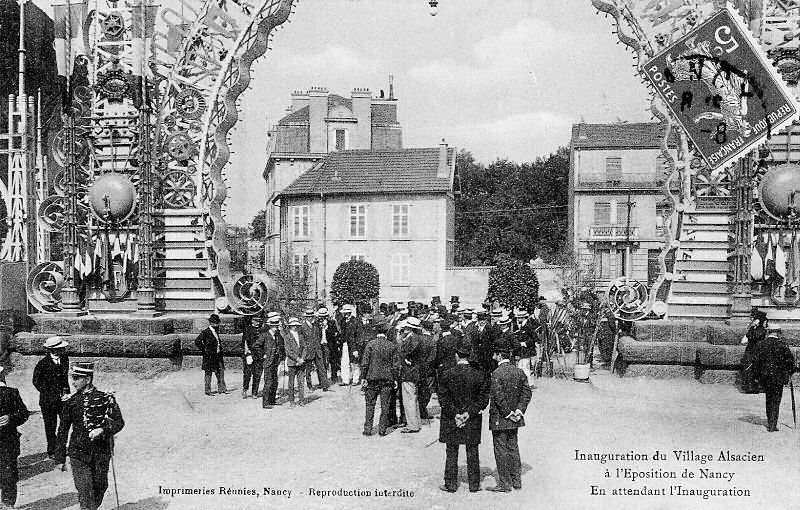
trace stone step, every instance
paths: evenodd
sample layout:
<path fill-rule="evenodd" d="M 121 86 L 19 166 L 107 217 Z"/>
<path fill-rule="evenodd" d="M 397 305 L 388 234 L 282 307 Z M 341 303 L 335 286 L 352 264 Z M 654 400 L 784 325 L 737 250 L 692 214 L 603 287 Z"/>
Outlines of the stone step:
<path fill-rule="evenodd" d="M 168 278 L 154 278 L 156 288 L 168 290 L 168 289 L 185 290 L 201 289 L 210 291 L 212 287 L 211 281 L 207 278 Z"/>
<path fill-rule="evenodd" d="M 691 294 L 695 295 L 710 294 L 721 294 L 726 296 L 730 294 L 729 286 L 727 282 L 711 282 L 689 281 L 673 281 L 671 289 L 673 294 Z"/>
<path fill-rule="evenodd" d="M 165 269 L 183 269 L 187 270 L 192 269 L 206 270 L 208 267 L 208 261 L 205 259 L 157 259 L 154 263 L 154 267 Z"/>
<path fill-rule="evenodd" d="M 724 231 L 720 230 L 695 230 L 693 231 L 683 231 L 681 237 L 681 244 L 683 245 L 689 242 L 719 242 L 728 244 L 729 240 L 729 234 L 727 230 Z"/>
<path fill-rule="evenodd" d="M 692 232 L 716 232 L 720 231 L 729 232 L 731 227 L 726 223 L 724 224 L 684 224 L 682 230 L 682 234 L 686 234 Z"/>
<path fill-rule="evenodd" d="M 206 315 L 213 312 L 215 308 L 215 301 L 213 297 L 208 298 L 198 297 L 191 298 L 183 297 L 178 298 L 165 296 L 160 300 L 164 302 L 164 308 L 171 311 L 192 312 L 196 312 L 206 314 Z"/>
<path fill-rule="evenodd" d="M 685 251 L 698 249 L 703 250 L 720 250 L 726 253 L 729 248 L 729 244 L 727 240 L 722 241 L 720 240 L 704 240 L 700 239 L 690 240 L 685 240 L 681 239 L 681 249 Z"/>
<path fill-rule="evenodd" d="M 727 250 L 717 249 L 702 249 L 695 248 L 688 250 L 681 249 L 678 258 L 678 264 L 688 261 L 700 261 L 727 262 L 728 258 L 728 254 Z M 684 260 L 684 255 L 688 256 L 688 258 Z"/>
<path fill-rule="evenodd" d="M 674 319 L 686 318 L 687 319 L 697 318 L 716 319 L 716 318 L 723 319 L 728 318 L 728 304 L 687 304 L 685 301 L 680 304 L 673 302 L 669 304 L 667 313 L 669 318 Z"/>
<path fill-rule="evenodd" d="M 684 261 L 680 260 L 675 264 L 679 267 L 676 269 L 676 273 L 691 272 L 727 273 L 730 264 L 726 261 L 715 261 L 697 260 L 693 259 Z"/>

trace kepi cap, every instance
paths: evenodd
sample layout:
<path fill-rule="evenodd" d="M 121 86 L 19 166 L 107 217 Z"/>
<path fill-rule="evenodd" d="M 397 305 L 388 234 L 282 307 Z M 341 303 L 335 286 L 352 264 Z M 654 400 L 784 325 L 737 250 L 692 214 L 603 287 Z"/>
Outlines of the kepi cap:
<path fill-rule="evenodd" d="M 84 377 L 88 377 L 93 375 L 94 371 L 94 363 L 90 362 L 77 362 L 73 364 L 72 371 L 72 376 Z"/>

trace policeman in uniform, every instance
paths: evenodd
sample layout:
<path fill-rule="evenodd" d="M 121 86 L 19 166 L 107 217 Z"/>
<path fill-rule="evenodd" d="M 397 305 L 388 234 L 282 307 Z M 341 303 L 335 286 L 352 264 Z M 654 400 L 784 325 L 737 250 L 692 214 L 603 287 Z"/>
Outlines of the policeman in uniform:
<path fill-rule="evenodd" d="M 108 485 L 107 474 L 114 447 L 114 435 L 121 431 L 124 426 L 122 414 L 113 395 L 96 389 L 93 385 L 94 364 L 86 362 L 76 362 L 72 369 L 72 380 L 75 391 L 72 397 L 65 402 L 58 434 L 58 448 L 54 459 L 63 472 L 66 456 L 70 456 L 70 464 L 81 510 L 96 510 L 101 504 Z"/>

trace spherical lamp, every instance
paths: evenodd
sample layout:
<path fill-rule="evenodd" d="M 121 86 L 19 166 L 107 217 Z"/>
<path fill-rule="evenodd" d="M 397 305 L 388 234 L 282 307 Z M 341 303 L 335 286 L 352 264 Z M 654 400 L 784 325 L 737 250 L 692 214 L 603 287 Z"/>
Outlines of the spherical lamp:
<path fill-rule="evenodd" d="M 135 188 L 126 175 L 116 173 L 107 173 L 100 176 L 90 185 L 88 194 L 91 208 L 96 217 L 104 221 L 108 220 L 121 221 L 125 219 L 133 212 L 136 194 Z"/>
<path fill-rule="evenodd" d="M 761 180 L 759 195 L 762 207 L 767 214 L 773 218 L 781 221 L 800 220 L 800 165 L 792 164 L 783 164 L 770 169 Z"/>

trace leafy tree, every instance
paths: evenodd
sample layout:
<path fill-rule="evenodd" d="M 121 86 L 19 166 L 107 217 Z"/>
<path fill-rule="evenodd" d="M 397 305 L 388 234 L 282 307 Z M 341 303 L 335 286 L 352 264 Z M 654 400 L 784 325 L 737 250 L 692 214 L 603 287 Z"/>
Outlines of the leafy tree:
<path fill-rule="evenodd" d="M 460 265 L 488 265 L 500 254 L 507 254 L 524 261 L 539 257 L 550 259 L 561 249 L 566 241 L 567 221 L 569 150 L 563 147 L 546 159 L 538 158 L 532 163 L 517 163 L 506 160 L 497 160 L 488 166 L 477 163 L 471 153 L 462 150 L 458 153 L 456 163 L 460 178 L 462 192 L 456 199 L 456 263 Z"/>
<path fill-rule="evenodd" d="M 539 285 L 535 271 L 526 263 L 518 259 L 513 258 L 507 255 L 499 255 L 496 260 L 494 266 L 490 271 L 489 276 L 487 300 L 491 302 L 498 301 L 500 305 L 509 308 L 517 307 L 531 309 L 537 304 Z"/>
<path fill-rule="evenodd" d="M 251 230 L 251 238 L 258 240 L 264 239 L 266 236 L 266 210 L 262 209 L 257 213 L 253 219 L 250 224 Z"/>
<path fill-rule="evenodd" d="M 353 304 L 378 298 L 380 289 L 379 274 L 375 266 L 365 261 L 357 260 L 350 260 L 340 264 L 334 273 L 331 284 L 330 295 L 334 305 Z"/>

